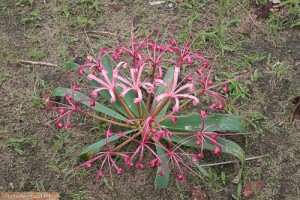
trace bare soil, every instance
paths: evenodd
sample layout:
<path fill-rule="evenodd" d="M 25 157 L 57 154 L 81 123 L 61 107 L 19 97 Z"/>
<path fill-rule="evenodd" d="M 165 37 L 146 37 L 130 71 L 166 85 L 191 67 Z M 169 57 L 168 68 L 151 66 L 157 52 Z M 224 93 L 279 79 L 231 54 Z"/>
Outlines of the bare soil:
<path fill-rule="evenodd" d="M 1 1 L 0 28 L 0 86 L 1 90 L 0 117 L 0 191 L 48 191 L 59 192 L 61 199 L 150 199 L 196 199 L 185 187 L 172 180 L 168 189 L 155 189 L 153 182 L 157 170 L 140 170 L 128 169 L 124 175 L 114 177 L 114 186 L 111 190 L 103 183 L 94 191 L 96 167 L 73 177 L 71 172 L 73 165 L 79 164 L 78 155 L 83 148 L 98 140 L 95 131 L 86 131 L 92 128 L 94 123 L 78 116 L 78 125 L 70 130 L 59 133 L 46 125 L 53 117 L 50 112 L 40 108 L 32 102 L 44 92 L 50 92 L 60 85 L 68 86 L 69 80 L 62 76 L 64 63 L 84 54 L 83 47 L 88 49 L 88 42 L 80 24 L 75 19 L 82 14 L 96 23 L 87 25 L 87 30 L 90 35 L 92 49 L 102 46 L 114 47 L 121 41 L 125 44 L 129 42 L 131 22 L 134 16 L 137 20 L 138 28 L 137 32 L 142 38 L 144 33 L 163 28 L 172 20 L 173 24 L 170 33 L 176 35 L 191 33 L 197 36 L 204 30 L 218 23 L 217 3 L 213 0 L 203 8 L 198 10 L 199 14 L 191 28 L 188 24 L 192 10 L 185 9 L 178 3 L 169 9 L 166 4 L 151 7 L 147 1 L 138 0 L 132 1 L 118 1 L 102 0 L 99 5 L 99 12 L 91 8 L 92 2 L 80 3 L 76 1 L 34 1 L 33 4 L 16 5 L 17 2 L 28 2 L 26 1 Z M 209 40 L 202 48 L 205 53 L 219 55 L 216 67 L 219 71 L 226 70 L 231 73 L 236 71 L 243 72 L 258 70 L 258 78 L 255 82 L 251 76 L 240 79 L 241 84 L 249 87 L 248 97 L 237 101 L 234 105 L 235 109 L 234 114 L 239 114 L 252 120 L 256 126 L 255 130 L 256 134 L 239 139 L 248 156 L 266 155 L 263 159 L 247 162 L 244 175 L 244 183 L 260 180 L 264 181 L 265 186 L 247 199 L 277 199 L 298 200 L 300 195 L 300 121 L 290 119 L 295 106 L 289 101 L 300 94 L 300 38 L 299 29 L 285 26 L 277 31 L 273 38 L 268 19 L 257 19 L 255 13 L 256 7 L 254 3 L 247 4 L 247 11 L 254 20 L 256 25 L 239 5 L 233 2 L 231 12 L 226 14 L 225 20 L 236 19 L 241 20 L 227 30 L 241 46 L 237 49 L 223 53 Z M 212 167 L 218 177 L 223 170 L 227 175 L 227 184 L 215 190 L 190 176 L 191 186 L 205 191 L 210 199 L 231 199 L 231 194 L 236 192 L 236 185 L 229 182 L 236 174 L 237 165 L 232 164 Z M 56 63 L 59 67 L 20 64 L 17 59 Z M 21 21 L 33 11 L 38 11 L 41 18 L 25 22 Z M 246 56 L 263 55 L 261 60 L 246 62 Z M 10 138 L 26 138 L 22 142 L 8 143 Z M 285 16 L 287 10 L 283 9 L 277 14 Z M 226 161 L 228 157 L 219 157 L 217 161 Z M 69 11 L 69 17 L 63 10 L 64 6 Z M 220 177 L 214 184 L 221 185 Z M 96 124 L 105 128 L 105 124 Z M 35 55 L 42 51 L 42 55 Z"/>

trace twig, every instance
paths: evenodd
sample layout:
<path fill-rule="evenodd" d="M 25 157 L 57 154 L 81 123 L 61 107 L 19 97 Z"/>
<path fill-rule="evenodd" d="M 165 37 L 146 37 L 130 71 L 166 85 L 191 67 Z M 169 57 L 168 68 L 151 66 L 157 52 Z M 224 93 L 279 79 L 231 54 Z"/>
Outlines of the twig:
<path fill-rule="evenodd" d="M 56 64 L 44 62 L 38 62 L 30 61 L 22 60 L 18 60 L 18 62 L 27 64 L 38 65 L 43 65 L 47 66 L 58 67 L 58 65 Z"/>
<path fill-rule="evenodd" d="M 120 37 L 118 36 L 126 38 L 129 36 L 126 36 L 115 33 L 104 31 L 88 31 L 90 32 L 89 34 L 90 36 L 91 34 L 90 33 L 94 33 L 99 34 L 104 34 L 116 37 L 118 37 L 116 36 Z M 98 37 L 100 36 L 93 35 L 94 37 Z"/>
<path fill-rule="evenodd" d="M 253 23 L 258 29 L 262 31 L 262 29 L 258 26 L 254 20 L 245 8 L 238 0 L 235 0 L 244 11 L 248 16 Z"/>
<path fill-rule="evenodd" d="M 150 6 L 160 5 L 161 4 L 165 3 L 165 1 L 155 1 L 153 2 L 149 2 Z"/>
<path fill-rule="evenodd" d="M 218 165 L 229 164 L 237 162 L 238 161 L 233 161 L 233 160 L 231 161 L 227 161 L 218 163 L 214 163 L 210 164 L 201 165 L 201 167 L 207 167 L 214 166 Z M 258 156 L 246 158 L 245 161 L 255 160 L 258 159 L 263 158 L 268 156 L 268 154 L 266 155 Z"/>

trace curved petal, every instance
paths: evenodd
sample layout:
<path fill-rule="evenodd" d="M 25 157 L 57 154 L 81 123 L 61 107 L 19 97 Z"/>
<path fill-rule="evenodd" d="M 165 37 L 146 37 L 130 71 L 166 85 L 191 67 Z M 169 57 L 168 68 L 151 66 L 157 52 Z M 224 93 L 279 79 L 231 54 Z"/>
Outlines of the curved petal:
<path fill-rule="evenodd" d="M 160 101 L 164 98 L 170 96 L 168 93 L 164 93 L 162 94 L 161 94 L 155 97 L 155 101 L 159 102 Z"/>
<path fill-rule="evenodd" d="M 178 112 L 179 110 L 179 99 L 177 98 L 175 98 L 175 105 L 173 107 L 173 112 Z"/>

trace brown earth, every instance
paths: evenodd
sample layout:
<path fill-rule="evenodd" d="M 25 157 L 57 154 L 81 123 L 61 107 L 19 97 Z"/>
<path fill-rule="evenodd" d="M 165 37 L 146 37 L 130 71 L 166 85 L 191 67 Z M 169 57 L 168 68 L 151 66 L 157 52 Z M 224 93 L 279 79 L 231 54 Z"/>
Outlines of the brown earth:
<path fill-rule="evenodd" d="M 94 193 L 96 168 L 84 172 L 75 176 L 71 175 L 72 166 L 78 164 L 78 153 L 86 146 L 97 140 L 97 135 L 92 131 L 86 132 L 92 128 L 93 123 L 84 118 L 78 117 L 78 125 L 70 130 L 59 133 L 46 126 L 53 115 L 33 104 L 33 100 L 43 92 L 50 92 L 60 85 L 68 86 L 68 81 L 61 76 L 64 72 L 61 66 L 67 61 L 83 55 L 82 46 L 87 47 L 87 41 L 80 24 L 75 19 L 81 13 L 94 21 L 96 25 L 88 25 L 87 30 L 90 34 L 93 49 L 102 46 L 115 47 L 119 41 L 128 42 L 131 21 L 134 16 L 139 20 L 137 33 L 142 37 L 143 33 L 164 27 L 172 20 L 174 24 L 170 32 L 175 35 L 192 32 L 195 36 L 204 30 L 204 24 L 209 20 L 208 27 L 218 23 L 217 3 L 213 1 L 196 11 L 200 14 L 196 17 L 192 27 L 187 26 L 193 13 L 179 3 L 168 9 L 165 4 L 157 6 L 150 6 L 147 1 L 118 1 L 102 0 L 99 5 L 99 13 L 91 7 L 93 1 L 80 1 L 85 3 L 57 1 L 34 1 L 32 5 L 24 1 L 1 2 L 0 33 L 1 48 L 0 53 L 0 86 L 1 90 L 0 117 L 0 191 L 49 191 L 59 192 L 62 199 L 193 199 L 191 190 L 187 192 L 185 188 L 172 179 L 168 189 L 155 189 L 153 183 L 156 171 L 152 170 L 138 171 L 130 168 L 124 175 L 114 177 L 114 186 L 111 190 L 102 183 Z M 257 7 L 252 3 L 246 6 L 258 29 L 246 13 L 234 2 L 231 10 L 223 19 L 241 19 L 236 25 L 230 25 L 226 33 L 231 34 L 240 45 L 235 51 L 222 53 L 220 49 L 210 40 L 202 47 L 206 53 L 219 54 L 216 66 L 219 71 L 226 70 L 231 73 L 237 71 L 243 73 L 256 69 L 259 75 L 256 82 L 250 77 L 240 79 L 243 87 L 248 85 L 251 89 L 247 98 L 238 100 L 235 104 L 233 112 L 251 119 L 256 124 L 255 135 L 240 138 L 247 156 L 267 155 L 263 159 L 247 162 L 244 175 L 244 183 L 260 180 L 265 181 L 265 186 L 248 199 L 277 199 L 298 200 L 300 195 L 300 121 L 290 121 L 294 106 L 290 103 L 290 99 L 300 95 L 300 39 L 299 30 L 283 26 L 273 38 L 270 30 L 268 19 L 256 19 L 254 12 Z M 194 178 L 190 178 L 193 187 L 205 190 L 210 199 L 231 199 L 231 194 L 236 192 L 236 186 L 230 183 L 230 178 L 234 177 L 236 168 L 232 164 L 212 168 L 219 178 L 221 170 L 228 173 L 228 183 L 218 189 L 212 189 Z M 59 67 L 19 64 L 18 59 L 56 63 Z M 41 18 L 21 23 L 33 11 L 39 11 Z M 262 59 L 246 62 L 247 57 L 261 55 Z M 9 143 L 9 138 L 25 139 L 21 142 Z M 69 10 L 69 17 L 62 11 L 64 6 Z M 282 9 L 278 15 L 285 15 L 288 10 Z M 106 126 L 97 123 L 98 130 Z M 220 177 L 214 184 L 221 185 Z M 220 157 L 219 161 L 225 160 L 229 157 Z M 19 2 L 23 2 L 24 6 L 15 4 Z M 42 51 L 42 55 L 35 55 Z"/>

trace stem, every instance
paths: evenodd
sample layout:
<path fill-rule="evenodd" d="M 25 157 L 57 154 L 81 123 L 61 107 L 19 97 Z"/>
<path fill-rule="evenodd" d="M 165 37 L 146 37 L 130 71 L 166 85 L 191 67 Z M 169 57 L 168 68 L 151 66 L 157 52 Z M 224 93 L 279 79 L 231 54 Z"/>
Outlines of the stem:
<path fill-rule="evenodd" d="M 135 119 L 134 115 L 133 115 L 127 106 L 124 102 L 122 98 L 121 98 L 118 93 L 114 88 L 114 93 L 116 96 L 121 105 L 125 111 L 128 115 L 130 119 Z M 135 128 L 139 126 L 139 122 L 137 122 L 135 121 L 134 123 L 136 127 Z"/>
<path fill-rule="evenodd" d="M 177 135 L 192 135 L 195 133 L 193 132 L 172 132 L 172 134 Z"/>
<path fill-rule="evenodd" d="M 138 102 L 137 105 L 139 118 L 142 119 L 143 118 L 142 115 L 143 117 L 142 113 L 141 102 Z M 138 97 L 137 91 L 136 93 L 136 97 Z"/>
<path fill-rule="evenodd" d="M 235 160 L 230 160 L 232 161 L 227 161 L 218 163 L 206 164 L 200 166 L 202 167 L 208 167 L 212 166 L 221 165 L 234 163 L 238 162 Z M 265 155 L 258 156 L 246 158 L 245 161 L 257 160 L 258 159 L 264 158 L 270 155 L 267 154 Z"/>
<path fill-rule="evenodd" d="M 111 150 L 112 152 L 116 152 L 117 151 L 130 142 L 138 136 L 142 134 L 142 133 L 141 129 L 140 131 L 132 135 L 132 137 L 128 139 L 116 147 Z"/>
<path fill-rule="evenodd" d="M 77 111 L 84 114 L 99 120 L 107 122 L 113 124 L 123 127 L 124 127 L 128 128 L 133 129 L 137 127 L 133 126 L 130 125 L 117 122 L 107 119 L 103 118 L 99 116 L 94 115 L 86 111 L 82 110 L 78 108 L 77 107 Z"/>
<path fill-rule="evenodd" d="M 165 101 L 164 103 L 163 103 L 159 106 L 158 107 L 154 112 L 153 116 L 156 117 L 165 106 L 169 101 L 171 99 L 168 97 Z"/>
<path fill-rule="evenodd" d="M 180 105 L 179 110 L 188 104 L 192 101 L 192 99 L 188 99 L 188 100 L 184 102 L 184 103 Z M 195 95 L 197 97 L 202 94 L 203 94 L 205 90 L 204 89 L 200 91 Z M 159 123 L 161 123 L 167 119 L 169 118 L 167 117 L 163 118 Z M 168 115 L 172 115 L 176 112 L 173 111 Z"/>

